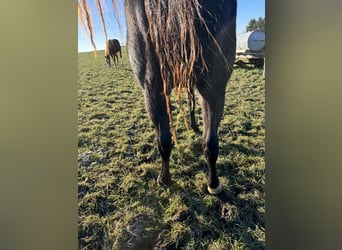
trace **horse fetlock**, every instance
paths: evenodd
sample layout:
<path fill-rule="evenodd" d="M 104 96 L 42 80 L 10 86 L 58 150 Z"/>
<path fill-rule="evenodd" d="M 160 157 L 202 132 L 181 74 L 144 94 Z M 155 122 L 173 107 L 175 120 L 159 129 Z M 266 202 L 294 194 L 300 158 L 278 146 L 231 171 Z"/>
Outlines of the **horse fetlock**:
<path fill-rule="evenodd" d="M 171 184 L 171 179 L 170 174 L 160 174 L 157 179 L 157 183 L 162 186 L 170 186 Z"/>
<path fill-rule="evenodd" d="M 196 123 L 191 123 L 191 127 L 195 133 L 200 133 L 200 130 Z"/>
<path fill-rule="evenodd" d="M 221 185 L 220 183 L 216 188 L 211 188 L 208 184 L 207 189 L 210 194 L 220 194 L 223 190 L 222 186 Z"/>

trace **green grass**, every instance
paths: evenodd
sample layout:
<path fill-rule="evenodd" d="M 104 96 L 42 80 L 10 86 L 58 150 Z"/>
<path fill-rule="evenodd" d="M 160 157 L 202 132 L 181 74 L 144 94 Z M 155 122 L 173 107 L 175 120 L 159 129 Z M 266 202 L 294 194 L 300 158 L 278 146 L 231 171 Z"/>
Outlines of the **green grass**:
<path fill-rule="evenodd" d="M 101 50 L 95 60 L 92 53 L 79 53 L 78 129 L 78 171 L 79 233 L 78 240 L 80 249 L 221 249 L 265 249 L 265 165 L 264 161 L 265 145 L 265 80 L 260 69 L 236 67 L 227 88 L 224 115 L 219 128 L 220 150 L 217 169 L 220 180 L 229 196 L 229 202 L 225 204 L 205 191 L 207 180 L 206 169 L 201 148 L 201 136 L 185 129 L 182 117 L 178 115 L 178 105 L 174 105 L 173 116 L 179 118 L 177 129 L 178 146 L 173 148 L 170 164 L 173 183 L 169 188 L 157 186 L 156 179 L 160 170 L 161 162 L 155 142 L 155 136 L 152 124 L 146 114 L 142 92 L 134 77 L 124 49 L 123 58 L 117 67 L 107 68 Z M 200 127 L 202 122 L 199 104 L 196 113 Z"/>

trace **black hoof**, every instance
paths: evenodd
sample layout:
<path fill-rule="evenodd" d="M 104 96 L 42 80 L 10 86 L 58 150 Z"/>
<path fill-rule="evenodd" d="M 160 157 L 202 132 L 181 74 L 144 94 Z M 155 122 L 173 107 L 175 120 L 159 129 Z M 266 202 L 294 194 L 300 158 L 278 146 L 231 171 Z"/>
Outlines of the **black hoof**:
<path fill-rule="evenodd" d="M 168 177 L 162 177 L 160 174 L 157 179 L 157 183 L 161 186 L 167 187 L 171 185 L 171 179 L 170 177 L 166 178 Z"/>
<path fill-rule="evenodd" d="M 191 125 L 192 130 L 196 133 L 199 134 L 200 132 L 200 130 L 198 126 L 196 125 Z"/>

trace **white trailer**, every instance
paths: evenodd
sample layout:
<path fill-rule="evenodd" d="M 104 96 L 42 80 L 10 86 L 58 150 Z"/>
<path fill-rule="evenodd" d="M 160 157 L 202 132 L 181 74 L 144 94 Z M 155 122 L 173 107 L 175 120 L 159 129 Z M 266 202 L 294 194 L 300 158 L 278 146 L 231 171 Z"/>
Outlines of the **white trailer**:
<path fill-rule="evenodd" d="M 255 31 L 245 32 L 237 34 L 236 45 L 236 62 L 239 63 L 239 58 L 244 58 L 248 59 L 249 62 L 253 64 L 257 67 L 262 67 L 264 64 L 265 56 L 264 52 L 265 46 L 265 34 L 263 31 L 257 30 L 253 30 Z"/>

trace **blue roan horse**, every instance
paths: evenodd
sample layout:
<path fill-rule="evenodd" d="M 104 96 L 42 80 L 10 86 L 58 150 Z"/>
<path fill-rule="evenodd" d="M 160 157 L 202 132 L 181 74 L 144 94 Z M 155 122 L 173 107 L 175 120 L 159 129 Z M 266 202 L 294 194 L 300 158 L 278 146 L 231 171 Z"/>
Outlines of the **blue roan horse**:
<path fill-rule="evenodd" d="M 147 111 L 156 131 L 158 148 L 162 158 L 162 169 L 157 181 L 169 185 L 171 180 L 169 170 L 169 161 L 171 150 L 171 137 L 167 105 L 168 100 L 163 93 L 165 89 L 162 82 L 166 80 L 166 95 L 169 94 L 174 74 L 167 71 L 176 70 L 167 61 L 171 53 L 185 53 L 190 59 L 192 51 L 190 46 L 196 46 L 194 63 L 190 77 L 200 96 L 203 119 L 203 145 L 208 171 L 208 191 L 215 194 L 223 191 L 216 173 L 216 163 L 218 156 L 218 137 L 217 132 L 224 105 L 226 84 L 232 72 L 232 65 L 235 59 L 235 43 L 236 0 L 216 0 L 212 1 L 202 0 L 195 1 L 183 0 L 146 1 L 142 0 L 125 0 L 125 6 L 127 25 L 127 48 L 129 59 L 137 79 L 143 89 Z M 187 12 L 185 17 L 192 20 L 193 27 L 182 27 L 191 24 L 180 18 L 182 12 Z M 180 44 L 185 41 L 186 51 Z M 179 60 L 179 64 L 191 62 Z M 166 38 L 162 36 L 169 32 Z M 179 78 L 185 82 L 187 79 Z M 186 5 L 186 1 L 191 4 Z M 194 34 L 198 37 L 193 38 Z"/>
<path fill-rule="evenodd" d="M 169 97 L 172 88 L 181 89 L 196 90 L 199 95 L 203 118 L 203 129 L 202 140 L 204 153 L 208 170 L 208 191 L 212 194 L 219 194 L 222 190 L 216 171 L 216 163 L 218 156 L 218 128 L 223 112 L 226 85 L 232 73 L 235 58 L 236 38 L 236 11 L 237 5 L 236 0 L 125 0 L 125 10 L 127 29 L 127 51 L 131 65 L 137 80 L 141 86 L 144 94 L 146 109 L 150 118 L 153 122 L 156 133 L 158 147 L 162 160 L 162 167 L 158 180 L 159 184 L 170 185 L 171 181 L 169 169 L 169 162 L 172 146 L 170 126 L 171 119 Z"/>

